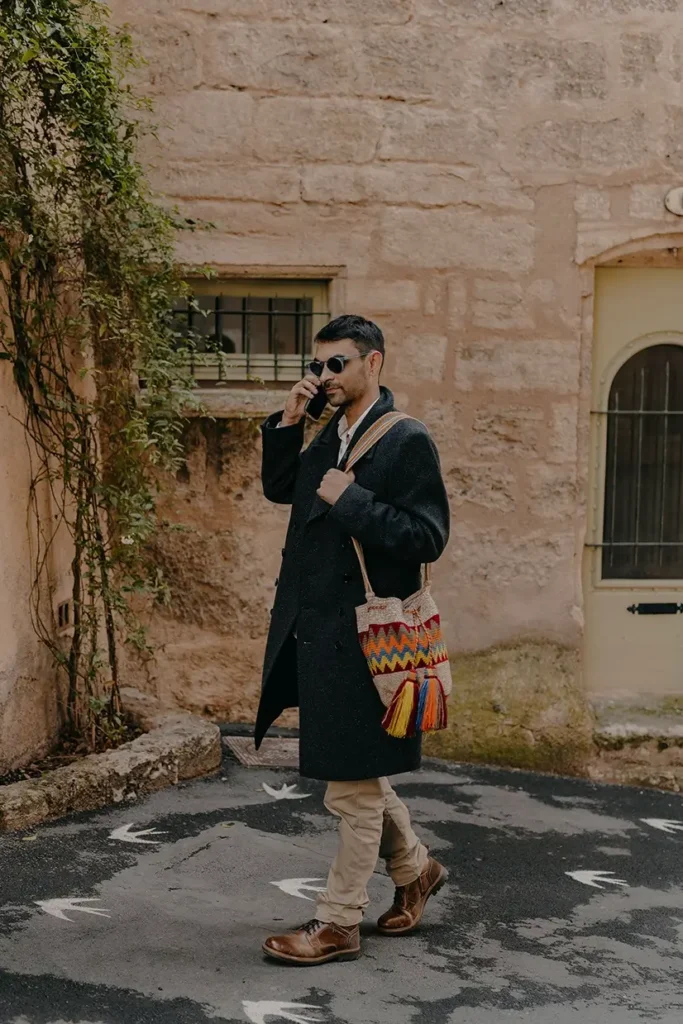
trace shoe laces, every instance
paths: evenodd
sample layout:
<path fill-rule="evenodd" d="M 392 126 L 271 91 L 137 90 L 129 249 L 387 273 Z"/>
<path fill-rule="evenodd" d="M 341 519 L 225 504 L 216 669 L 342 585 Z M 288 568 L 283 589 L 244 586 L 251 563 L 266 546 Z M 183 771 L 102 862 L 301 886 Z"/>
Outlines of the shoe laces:
<path fill-rule="evenodd" d="M 316 919 L 312 919 L 307 922 L 301 926 L 299 930 L 304 932 L 308 934 L 313 934 L 317 931 L 323 926 L 323 922 Z"/>

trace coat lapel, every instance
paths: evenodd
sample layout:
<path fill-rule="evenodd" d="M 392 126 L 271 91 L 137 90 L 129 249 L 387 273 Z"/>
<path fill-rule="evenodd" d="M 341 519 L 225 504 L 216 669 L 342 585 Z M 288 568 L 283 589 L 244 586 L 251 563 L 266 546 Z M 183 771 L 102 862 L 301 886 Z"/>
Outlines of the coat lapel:
<path fill-rule="evenodd" d="M 382 386 L 380 389 L 380 398 L 364 419 L 353 436 L 339 468 L 344 469 L 346 462 L 353 450 L 367 430 L 383 415 L 394 410 L 394 401 L 392 392 L 387 388 Z M 373 446 L 368 453 L 364 456 L 364 460 L 371 460 L 374 456 L 376 450 Z"/>

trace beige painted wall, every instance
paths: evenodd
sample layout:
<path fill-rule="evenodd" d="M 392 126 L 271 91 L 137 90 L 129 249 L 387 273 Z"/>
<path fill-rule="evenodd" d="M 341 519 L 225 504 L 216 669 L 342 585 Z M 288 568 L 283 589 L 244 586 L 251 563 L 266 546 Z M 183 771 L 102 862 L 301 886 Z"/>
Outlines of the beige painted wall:
<path fill-rule="evenodd" d="M 3 361 L 0 365 L 0 434 L 3 444 L 0 459 L 0 639 L 0 774 L 29 760 L 47 749 L 54 738 L 59 724 L 58 700 L 55 671 L 51 658 L 37 637 L 32 624 L 30 594 L 35 572 L 35 521 L 27 516 L 31 473 L 30 453 L 22 425 L 23 413 L 22 403 L 14 384 L 10 365 Z M 67 548 L 54 552 L 48 564 L 50 570 L 44 579 L 44 612 L 49 618 L 52 601 L 50 585 L 56 578 L 55 569 L 63 568 L 68 559 Z M 38 491 L 42 514 L 49 514 L 47 492 Z"/>
<path fill-rule="evenodd" d="M 179 259 L 270 271 L 276 266 L 342 267 L 337 312 L 356 311 L 378 319 L 388 338 L 387 380 L 403 408 L 427 422 L 439 445 L 453 510 L 453 539 L 435 574 L 451 650 L 466 653 L 527 641 L 580 650 L 583 618 L 580 566 L 584 531 L 591 340 L 591 262 L 611 248 L 680 231 L 681 221 L 663 209 L 665 191 L 683 181 L 683 25 L 680 0 L 334 0 L 111 0 L 116 21 L 128 20 L 149 63 L 138 82 L 155 97 L 161 134 L 142 153 L 155 185 L 188 215 L 212 220 L 217 230 L 190 235 L 179 243 Z M 287 513 L 267 506 L 259 492 L 256 450 L 243 440 L 238 418 L 192 429 L 188 474 L 168 500 L 168 518 L 191 528 L 161 542 L 160 556 L 174 583 L 174 602 L 152 629 L 167 645 L 147 679 L 175 701 L 235 717 L 253 715 L 261 654 Z M 225 397 L 222 414 L 239 417 L 242 392 Z M 254 414 L 278 406 L 280 395 L 251 399 Z"/>

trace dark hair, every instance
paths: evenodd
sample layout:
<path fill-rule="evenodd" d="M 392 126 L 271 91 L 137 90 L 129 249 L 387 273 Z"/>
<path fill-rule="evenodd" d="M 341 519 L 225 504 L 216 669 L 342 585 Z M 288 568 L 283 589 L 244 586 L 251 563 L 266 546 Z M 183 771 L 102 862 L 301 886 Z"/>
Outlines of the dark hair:
<path fill-rule="evenodd" d="M 362 355 L 367 355 L 372 351 L 379 351 L 383 356 L 385 352 L 385 343 L 383 334 L 379 327 L 373 322 L 357 315 L 343 315 L 334 319 L 324 326 L 317 334 L 315 338 L 315 342 L 326 343 L 348 339 L 354 342 L 355 346 Z"/>

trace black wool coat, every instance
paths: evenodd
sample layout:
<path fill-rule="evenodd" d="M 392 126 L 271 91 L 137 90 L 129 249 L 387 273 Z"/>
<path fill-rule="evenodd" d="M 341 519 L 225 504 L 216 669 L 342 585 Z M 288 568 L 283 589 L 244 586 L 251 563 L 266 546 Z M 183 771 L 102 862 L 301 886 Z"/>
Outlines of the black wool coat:
<path fill-rule="evenodd" d="M 353 781 L 413 771 L 420 766 L 421 737 L 400 739 L 389 736 L 380 725 L 385 710 L 375 688 L 358 639 L 355 608 L 365 601 L 361 572 L 350 537 L 355 536 L 363 546 L 371 582 L 377 595 L 407 597 L 420 587 L 420 563 L 436 561 L 444 550 L 449 535 L 449 508 L 436 448 L 424 424 L 411 418 L 399 422 L 354 467 L 355 480 L 332 507 L 315 494 L 327 470 L 336 467 L 340 444 L 337 425 L 344 411 L 339 410 L 303 452 L 304 424 L 277 428 L 283 413 L 272 414 L 263 425 L 262 483 L 265 496 L 274 503 L 293 505 L 265 653 L 261 700 L 254 734 L 257 749 L 270 725 L 288 706 L 300 708 L 300 771 L 303 776 L 328 781 Z M 340 469 L 370 424 L 395 407 L 390 390 L 381 387 L 381 397 L 357 429 Z"/>

